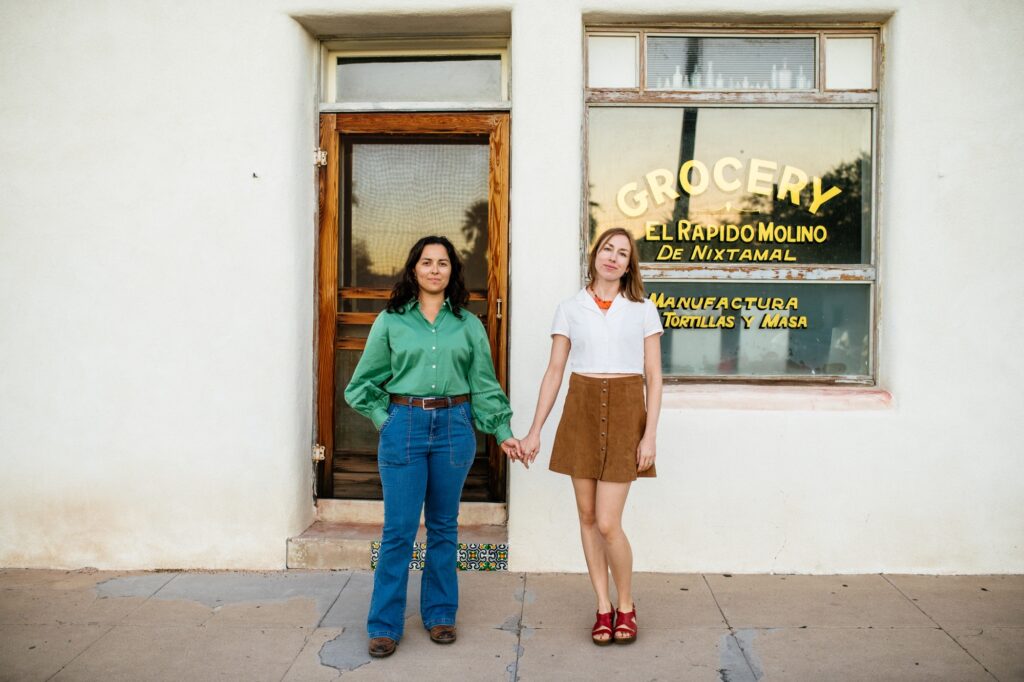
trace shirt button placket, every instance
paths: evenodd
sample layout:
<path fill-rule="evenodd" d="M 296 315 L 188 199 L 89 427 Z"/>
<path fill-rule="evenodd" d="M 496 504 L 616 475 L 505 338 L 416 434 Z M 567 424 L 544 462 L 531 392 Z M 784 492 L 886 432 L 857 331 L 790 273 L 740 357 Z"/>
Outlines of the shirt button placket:
<path fill-rule="evenodd" d="M 435 383 L 432 384 L 431 388 L 436 389 L 437 372 L 436 371 L 437 365 L 432 363 L 432 368 L 434 372 L 433 376 Z M 435 335 L 434 340 L 432 347 L 432 351 L 436 351 L 436 337 Z M 432 334 L 436 334 L 436 328 L 431 328 Z"/>

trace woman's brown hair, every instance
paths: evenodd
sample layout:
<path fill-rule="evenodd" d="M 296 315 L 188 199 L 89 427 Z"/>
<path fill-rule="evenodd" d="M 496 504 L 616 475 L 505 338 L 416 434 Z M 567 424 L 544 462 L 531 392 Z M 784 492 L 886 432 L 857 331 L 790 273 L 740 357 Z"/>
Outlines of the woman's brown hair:
<path fill-rule="evenodd" d="M 588 258 L 588 286 L 592 286 L 596 279 L 596 255 L 613 236 L 621 235 L 627 238 L 630 244 L 629 262 L 626 271 L 620 279 L 620 291 L 629 301 L 640 302 L 645 298 L 644 286 L 639 274 L 639 263 L 636 246 L 632 234 L 623 227 L 615 227 L 609 229 L 601 234 L 594 243 Z"/>

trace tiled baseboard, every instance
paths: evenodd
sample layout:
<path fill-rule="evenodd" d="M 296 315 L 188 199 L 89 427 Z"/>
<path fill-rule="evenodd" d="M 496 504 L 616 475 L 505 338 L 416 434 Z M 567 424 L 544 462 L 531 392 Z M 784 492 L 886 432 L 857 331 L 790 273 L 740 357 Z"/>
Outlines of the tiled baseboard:
<path fill-rule="evenodd" d="M 474 543 L 459 543 L 456 561 L 458 570 L 467 571 L 508 571 L 508 544 Z M 426 559 L 426 543 L 417 541 L 414 545 L 409 570 L 423 570 Z M 379 540 L 371 542 L 370 559 L 371 569 L 375 569 L 378 561 L 381 544 Z"/>

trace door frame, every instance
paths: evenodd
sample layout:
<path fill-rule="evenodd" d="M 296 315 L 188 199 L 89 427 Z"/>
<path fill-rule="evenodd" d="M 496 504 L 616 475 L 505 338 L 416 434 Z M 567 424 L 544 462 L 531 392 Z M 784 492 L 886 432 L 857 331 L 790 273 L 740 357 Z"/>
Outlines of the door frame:
<path fill-rule="evenodd" d="M 319 120 L 320 149 L 326 152 L 326 165 L 321 166 L 318 174 L 319 206 L 317 272 L 316 399 L 316 442 L 324 447 L 324 459 L 317 464 L 317 490 L 320 497 L 334 497 L 333 464 L 334 442 L 335 350 L 340 348 L 336 333 L 338 322 L 338 261 L 340 153 L 342 137 L 346 135 L 416 134 L 421 135 L 486 134 L 489 140 L 487 329 L 497 378 L 504 391 L 508 392 L 508 220 L 509 190 L 509 114 L 505 112 L 489 113 L 322 113 Z M 492 437 L 487 435 L 489 468 L 489 491 L 502 502 L 506 500 L 507 460 Z"/>

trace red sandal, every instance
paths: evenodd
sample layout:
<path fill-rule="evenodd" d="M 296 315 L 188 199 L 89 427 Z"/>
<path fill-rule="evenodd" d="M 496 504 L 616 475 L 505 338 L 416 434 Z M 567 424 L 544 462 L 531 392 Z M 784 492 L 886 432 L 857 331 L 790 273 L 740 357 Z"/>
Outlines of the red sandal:
<path fill-rule="evenodd" d="M 605 613 L 597 613 L 595 623 L 592 629 L 592 640 L 595 645 L 602 646 L 606 646 L 612 644 L 614 639 L 613 628 L 613 612 Z M 607 635 L 607 639 L 599 639 L 598 635 Z"/>
<path fill-rule="evenodd" d="M 616 643 L 623 644 L 630 644 L 636 641 L 638 636 L 638 628 L 636 620 L 636 609 L 634 604 L 633 611 L 625 612 L 616 609 L 615 625 L 613 638 Z M 624 636 L 618 636 L 621 632 Z"/>

